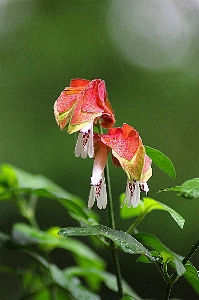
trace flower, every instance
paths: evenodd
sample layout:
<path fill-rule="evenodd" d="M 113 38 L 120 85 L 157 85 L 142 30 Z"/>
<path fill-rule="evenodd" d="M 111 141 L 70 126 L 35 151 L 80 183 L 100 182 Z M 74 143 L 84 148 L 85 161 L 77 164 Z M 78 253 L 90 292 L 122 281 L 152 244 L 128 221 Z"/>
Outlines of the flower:
<path fill-rule="evenodd" d="M 94 135 L 96 156 L 95 157 L 93 171 L 91 179 L 91 190 L 88 205 L 91 208 L 96 197 L 98 207 L 105 208 L 107 197 L 102 200 L 102 196 L 105 194 L 104 190 L 105 188 L 104 177 L 103 173 L 109 151 L 112 153 L 112 160 L 115 166 L 121 166 L 127 175 L 126 195 L 124 204 L 126 201 L 129 208 L 131 206 L 136 207 L 140 200 L 140 189 L 148 193 L 149 189 L 147 183 L 148 179 L 152 176 L 151 159 L 146 154 L 144 146 L 138 132 L 134 128 L 127 124 L 123 124 L 123 126 L 109 129 L 108 133 L 100 135 L 96 134 Z"/>
<path fill-rule="evenodd" d="M 75 155 L 84 158 L 88 155 L 89 157 L 93 157 L 94 153 L 93 140 L 93 125 L 97 123 L 100 118 L 101 120 L 100 125 L 105 128 L 111 128 L 115 122 L 114 113 L 110 104 L 108 98 L 104 81 L 99 79 L 95 79 L 91 81 L 84 79 L 74 79 L 70 81 L 70 86 L 65 88 L 64 90 L 55 102 L 54 106 L 54 110 L 55 118 L 61 130 L 66 128 L 69 134 L 79 131 L 79 135 L 75 149 Z"/>
<path fill-rule="evenodd" d="M 152 176 L 152 170 L 151 165 L 152 161 L 146 154 L 144 146 L 138 132 L 134 128 L 127 124 L 123 124 L 122 128 L 113 128 L 109 130 L 107 135 L 101 135 L 101 142 L 108 146 L 112 151 L 112 157 L 113 163 L 117 166 L 121 166 L 127 175 L 127 179 L 126 192 L 125 202 L 127 202 L 128 207 L 132 206 L 135 207 L 139 204 L 140 198 L 140 189 L 148 193 L 149 189 L 147 183 L 148 179 Z"/>

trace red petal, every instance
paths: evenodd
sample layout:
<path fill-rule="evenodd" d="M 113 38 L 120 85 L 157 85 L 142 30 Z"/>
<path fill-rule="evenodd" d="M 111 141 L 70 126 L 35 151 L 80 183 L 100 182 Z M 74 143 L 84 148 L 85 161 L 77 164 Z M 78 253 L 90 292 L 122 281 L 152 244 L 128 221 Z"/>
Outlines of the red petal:
<path fill-rule="evenodd" d="M 147 172 L 150 167 L 151 167 L 152 161 L 147 155 L 145 155 L 144 166 L 142 172 L 143 174 Z"/>
<path fill-rule="evenodd" d="M 98 92 L 99 98 L 104 104 L 105 99 L 107 92 L 106 94 L 106 89 L 104 80 L 102 80 L 98 85 Z"/>
<path fill-rule="evenodd" d="M 73 105 L 75 104 L 77 97 L 76 93 L 75 95 L 66 95 L 68 94 L 64 91 L 63 91 L 56 101 L 56 106 L 57 110 L 60 114 L 70 110 Z"/>
<path fill-rule="evenodd" d="M 120 156 L 125 159 L 130 160 L 132 159 L 138 149 L 138 147 L 143 144 L 142 143 L 141 139 L 138 133 L 134 128 L 127 124 L 123 124 L 122 128 L 113 128 L 109 130 L 107 135 L 102 135 L 101 137 L 101 141 L 108 146 L 113 150 Z"/>
<path fill-rule="evenodd" d="M 62 123 L 62 127 L 58 117 L 56 115 L 56 118 L 62 128 L 66 126 L 69 122 L 71 126 L 84 124 L 82 123 L 90 123 L 96 121 L 100 118 L 103 118 L 101 123 L 102 127 L 108 128 L 112 127 L 115 122 L 114 113 L 109 102 L 107 98 L 107 94 L 106 90 L 105 83 L 99 79 L 95 79 L 91 81 L 84 79 L 77 78 L 70 81 L 70 87 L 66 87 L 59 97 L 55 103 L 55 109 L 59 116 L 65 112 L 65 116 L 64 120 L 60 118 Z M 68 112 L 70 111 L 70 117 Z"/>
<path fill-rule="evenodd" d="M 83 96 L 81 109 L 82 109 L 83 112 L 96 113 L 103 112 L 103 103 L 101 106 L 101 101 L 99 104 L 99 96 L 97 92 L 97 89 L 96 82 L 93 80 L 89 86 L 82 91 L 82 96 Z"/>
<path fill-rule="evenodd" d="M 70 87 L 74 87 L 87 86 L 85 85 L 89 84 L 90 80 L 89 80 L 78 78 L 74 79 L 73 78 L 70 82 Z"/>

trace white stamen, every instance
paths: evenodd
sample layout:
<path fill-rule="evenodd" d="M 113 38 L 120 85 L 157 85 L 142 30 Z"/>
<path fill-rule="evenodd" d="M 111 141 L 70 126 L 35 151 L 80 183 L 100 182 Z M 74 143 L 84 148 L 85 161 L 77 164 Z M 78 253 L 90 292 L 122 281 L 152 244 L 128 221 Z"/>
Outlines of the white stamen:
<path fill-rule="evenodd" d="M 140 201 L 140 188 L 139 183 L 137 180 L 135 184 L 135 189 L 131 202 L 131 204 L 134 208 L 137 207 Z"/>
<path fill-rule="evenodd" d="M 81 155 L 82 158 L 83 152 L 82 154 L 83 142 L 83 135 L 80 131 L 78 137 L 75 148 L 75 156 L 78 157 Z"/>
<path fill-rule="evenodd" d="M 127 206 L 129 207 L 133 206 L 134 208 L 137 207 L 140 201 L 140 189 L 147 194 L 149 192 L 149 188 L 147 183 L 145 182 L 141 182 L 133 180 L 134 181 L 130 182 L 129 179 L 127 179 L 126 192 L 125 200 L 123 206 L 127 201 Z"/>
<path fill-rule="evenodd" d="M 91 159 L 94 155 L 94 151 L 93 138 L 93 123 L 89 123 L 89 124 L 84 127 L 84 128 L 80 130 L 76 145 L 75 150 L 75 156 L 77 157 L 81 156 L 84 160 L 87 156 L 88 155 Z"/>
<path fill-rule="evenodd" d="M 92 158 L 93 158 L 94 154 L 94 149 L 93 134 L 93 124 L 91 124 L 89 137 L 87 145 L 87 152 L 89 157 Z"/>
<path fill-rule="evenodd" d="M 107 199 L 106 186 L 104 177 L 103 175 L 97 185 L 91 185 L 90 193 L 88 203 L 88 208 L 91 208 L 93 205 L 95 201 L 96 198 L 97 202 L 97 205 L 99 209 L 105 209 L 107 204 Z"/>
<path fill-rule="evenodd" d="M 142 191 L 146 193 L 146 196 L 148 194 L 149 190 L 148 184 L 145 182 L 140 182 L 140 187 Z"/>
<path fill-rule="evenodd" d="M 89 197 L 88 202 L 88 208 L 90 209 L 93 205 L 95 201 L 95 186 L 91 186 Z"/>
<path fill-rule="evenodd" d="M 132 180 L 134 181 L 130 182 L 128 178 L 127 181 L 126 190 L 126 194 L 124 204 L 127 202 L 127 206 L 130 207 L 132 206 L 135 207 L 139 204 L 140 198 L 140 190 L 139 183 L 140 182 Z"/>
<path fill-rule="evenodd" d="M 106 187 L 105 180 L 106 179 L 102 178 L 101 189 L 100 194 L 97 200 L 97 205 L 99 209 L 103 209 L 101 208 L 105 209 L 107 204 L 107 196 Z"/>

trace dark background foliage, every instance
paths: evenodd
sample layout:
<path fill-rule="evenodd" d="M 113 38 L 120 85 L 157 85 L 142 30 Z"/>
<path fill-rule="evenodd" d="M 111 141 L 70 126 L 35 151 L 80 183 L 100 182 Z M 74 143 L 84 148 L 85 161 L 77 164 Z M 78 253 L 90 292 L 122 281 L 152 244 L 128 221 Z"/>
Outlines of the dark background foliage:
<path fill-rule="evenodd" d="M 150 196 L 169 205 L 180 213 L 186 220 L 184 229 L 180 229 L 164 212 L 155 212 L 148 216 L 139 229 L 156 235 L 173 250 L 184 255 L 198 237 L 198 201 L 182 199 L 171 193 L 156 194 L 157 190 L 170 186 L 179 185 L 188 179 L 198 177 L 199 164 L 198 160 L 199 94 L 199 26 L 199 9 L 197 1 L 154 1 L 137 1 L 81 0 L 77 1 L 67 0 L 12 0 L 0 2 L 1 18 L 1 65 L 0 156 L 1 163 L 7 162 L 32 173 L 42 173 L 69 191 L 80 196 L 87 201 L 93 161 L 74 158 L 75 135 L 70 136 L 58 129 L 53 114 L 53 104 L 65 86 L 69 85 L 70 79 L 78 77 L 89 79 L 100 78 L 105 80 L 110 100 L 116 115 L 117 126 L 128 123 L 136 128 L 142 137 L 144 144 L 161 150 L 173 161 L 177 174 L 176 180 L 172 180 L 154 166 L 153 177 L 149 180 Z M 164 284 L 158 272 L 153 266 L 136 264 L 134 257 L 121 254 L 124 276 L 142 297 L 161 297 Z M 73 225 L 63 209 L 51 201 L 40 202 L 37 213 L 41 227 L 45 229 L 53 225 L 64 226 Z M 117 228 L 126 230 L 127 226 L 119 221 L 119 194 L 124 191 L 126 178 L 122 170 L 111 167 L 111 179 L 117 219 Z M 10 233 L 13 221 L 20 220 L 16 211 L 11 204 L 2 203 L 0 213 L 0 229 Z M 192 294 L 182 279 L 174 287 L 174 295 L 188 299 Z M 102 222 L 107 223 L 107 210 L 100 212 Z M 199 268 L 198 253 L 191 260 Z M 155 282 L 156 293 L 149 286 Z M 106 260 L 111 260 L 105 253 Z M 61 257 L 60 264 L 64 261 Z"/>

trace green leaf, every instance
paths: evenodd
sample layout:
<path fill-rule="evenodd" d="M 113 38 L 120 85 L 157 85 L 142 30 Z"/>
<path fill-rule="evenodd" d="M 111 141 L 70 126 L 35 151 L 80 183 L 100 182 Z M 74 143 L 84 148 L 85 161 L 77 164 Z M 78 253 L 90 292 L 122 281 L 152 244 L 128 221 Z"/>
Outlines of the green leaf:
<path fill-rule="evenodd" d="M 129 208 L 125 206 L 122 207 L 120 211 L 120 213 L 121 217 L 125 219 L 142 215 L 145 215 L 153 211 L 154 210 L 162 210 L 168 212 L 178 225 L 182 228 L 183 228 L 185 222 L 184 218 L 180 215 L 174 210 L 165 204 L 148 197 L 144 197 L 143 200 L 140 201 L 139 205 L 135 208 L 131 207 Z M 125 195 L 126 194 L 122 194 L 120 197 L 120 203 L 123 203 Z"/>
<path fill-rule="evenodd" d="M 101 235 L 112 240 L 120 249 L 127 253 L 132 254 L 143 254 L 153 261 L 154 261 L 154 259 L 146 248 L 134 238 L 130 235 L 120 230 L 114 230 L 108 227 L 101 225 L 97 225 L 99 226 L 85 227 L 71 227 L 65 228 L 60 230 L 58 234 L 64 236 L 87 236 L 94 235 L 101 236 Z"/>
<path fill-rule="evenodd" d="M 136 239 L 141 242 L 141 243 L 154 250 L 158 252 L 159 253 L 163 252 L 167 252 L 171 254 L 171 255 L 175 255 L 177 257 L 181 260 L 183 259 L 183 257 L 179 255 L 172 251 L 166 246 L 154 235 L 147 233 L 142 233 L 140 232 L 135 234 Z"/>
<path fill-rule="evenodd" d="M 17 186 L 17 180 L 16 175 L 14 171 L 10 165 L 7 165 L 5 164 L 1 166 L 0 171 L 0 200 L 9 200 L 11 196 L 12 193 L 9 192 L 9 188 L 13 188 Z"/>
<path fill-rule="evenodd" d="M 140 202 L 137 207 L 133 208 L 134 207 L 129 207 L 126 205 L 124 203 L 126 195 L 126 193 L 122 193 L 119 198 L 121 207 L 120 210 L 120 215 L 122 219 L 126 219 L 139 216 L 140 215 L 143 213 L 143 206 L 144 204 L 142 200 L 140 200 Z"/>
<path fill-rule="evenodd" d="M 193 178 L 195 179 L 188 180 L 181 185 L 181 196 L 188 199 L 199 198 L 199 178 Z"/>
<path fill-rule="evenodd" d="M 172 178 L 174 179 L 176 178 L 176 174 L 174 166 L 171 160 L 165 155 L 160 151 L 156 149 L 152 148 L 148 146 L 145 146 L 146 153 L 152 160 L 155 165 L 164 172 Z"/>
<path fill-rule="evenodd" d="M 4 184 L 6 180 L 6 185 L 11 188 L 20 190 L 31 190 L 29 191 L 41 190 L 41 196 L 45 196 L 45 191 L 46 193 L 47 191 L 48 195 L 52 193 L 53 195 L 58 197 L 59 198 L 64 198 L 69 199 L 79 204 L 79 205 L 83 205 L 82 200 L 76 196 L 66 191 L 50 180 L 44 176 L 39 174 L 35 175 L 31 174 L 16 167 L 11 165 L 6 164 L 2 164 L 4 165 L 1 165 L 1 174 L 3 174 L 4 178 Z M 42 190 L 43 192 L 44 194 L 42 194 Z"/>
<path fill-rule="evenodd" d="M 199 294 L 199 276 L 198 272 L 199 273 L 194 266 L 188 263 L 188 264 L 185 265 L 186 271 L 184 275 L 184 276 L 189 283 L 195 291 L 197 294 L 198 296 Z"/>
<path fill-rule="evenodd" d="M 78 299 L 85 300 L 100 300 L 101 298 L 97 295 L 91 292 L 85 288 L 77 278 L 74 278 L 65 274 L 63 270 L 61 270 L 55 265 L 50 265 L 50 268 L 49 268 L 51 275 L 53 279 L 57 284 L 63 288 L 68 290 L 75 299 L 80 300 Z"/>
<path fill-rule="evenodd" d="M 176 255 L 172 254 L 172 252 L 164 251 L 160 252 L 160 254 L 157 253 L 159 252 L 154 251 L 150 252 L 152 253 L 154 257 L 158 258 L 159 261 L 161 258 L 161 263 L 166 265 L 171 262 L 173 262 L 175 266 L 175 268 L 177 272 L 178 276 L 182 276 L 186 271 L 186 270 L 182 262 Z M 152 262 L 142 255 L 137 259 L 137 262 L 147 263 L 151 263 Z"/>
<path fill-rule="evenodd" d="M 191 179 L 184 182 L 181 186 L 177 186 L 164 189 L 159 191 L 160 192 L 174 191 L 178 192 L 178 196 L 181 196 L 187 199 L 192 199 L 199 198 L 199 178 L 193 178 L 195 179 Z"/>
<path fill-rule="evenodd" d="M 46 260 L 40 255 L 34 252 L 30 251 L 24 251 L 33 257 L 47 269 L 50 273 L 52 279 L 56 284 L 69 292 L 74 300 L 80 300 L 78 299 L 85 300 L 100 300 L 101 298 L 97 295 L 91 292 L 85 287 L 82 284 L 80 280 L 76 277 L 71 276 L 67 274 L 65 274 L 65 270 L 60 270 L 56 265 L 48 263 L 48 261 Z"/>
<path fill-rule="evenodd" d="M 78 221 L 81 221 L 87 224 L 97 224 L 96 219 L 96 215 L 90 209 L 86 208 L 86 204 L 83 200 L 76 196 L 66 191 L 47 178 L 41 175 L 33 175 L 29 173 L 10 165 L 2 165 L 0 173 L 6 174 L 8 175 L 4 176 L 4 189 L 0 191 L 0 199 L 10 199 L 11 196 L 27 194 L 33 194 L 39 197 L 43 197 L 53 199 L 57 201 L 64 207 L 65 207 L 72 218 Z M 6 184 L 8 188 L 5 188 Z"/>
<path fill-rule="evenodd" d="M 138 233 L 136 234 L 135 235 L 136 239 L 142 243 L 146 246 L 160 253 L 162 252 L 166 252 L 170 255 L 182 262 L 183 258 L 182 256 L 172 251 L 161 242 L 158 238 L 151 234 L 147 233 Z M 195 268 L 194 266 L 189 263 L 185 265 L 186 272 L 183 275 L 183 276 L 189 283 L 194 289 L 197 293 L 199 296 L 199 285 L 198 272 Z"/>
<path fill-rule="evenodd" d="M 146 256 L 142 255 L 140 255 L 137 259 L 136 261 L 138 262 L 145 263 L 153 263 L 153 262 L 149 260 Z M 152 256 L 156 258 L 157 262 L 160 258 L 160 256 L 158 252 L 154 251 L 150 251 Z"/>
<path fill-rule="evenodd" d="M 90 248 L 86 245 L 79 241 L 72 238 L 63 238 L 57 235 L 57 233 L 60 228 L 52 228 L 47 232 L 39 230 L 28 225 L 23 223 L 15 223 L 13 227 L 12 234 L 15 245 L 19 245 L 26 246 L 34 244 L 38 244 L 42 248 L 46 250 L 50 251 L 56 248 L 61 248 L 70 251 L 75 257 L 75 258 L 79 259 L 78 261 L 88 262 L 88 264 L 92 264 L 96 269 L 104 269 L 105 264 L 101 258 Z"/>
<path fill-rule="evenodd" d="M 177 273 L 179 277 L 183 275 L 186 271 L 185 267 L 184 266 L 180 260 L 181 259 L 179 259 L 174 255 L 169 252 L 164 251 L 160 253 L 161 256 L 163 260 L 162 261 L 163 264 L 168 264 L 170 262 L 174 262 L 175 268 Z"/>
<path fill-rule="evenodd" d="M 158 193 L 172 191 L 181 192 L 181 186 L 174 186 L 176 187 L 171 187 L 163 189 L 157 191 Z"/>
<path fill-rule="evenodd" d="M 65 270 L 65 274 L 72 276 L 85 276 L 96 277 L 102 282 L 111 290 L 115 292 L 119 291 L 118 290 L 116 276 L 106 271 L 97 270 L 92 268 L 93 267 L 88 268 L 70 267 L 66 269 Z M 122 282 L 124 294 L 125 294 L 135 298 L 132 299 L 141 300 L 141 299 L 132 289 L 125 281 L 123 278 Z"/>
<path fill-rule="evenodd" d="M 2 166 L 1 164 L 0 177 L 0 185 L 6 187 L 16 187 L 17 185 L 17 178 L 15 172 L 12 167 L 12 166 L 7 164 L 3 164 Z"/>

